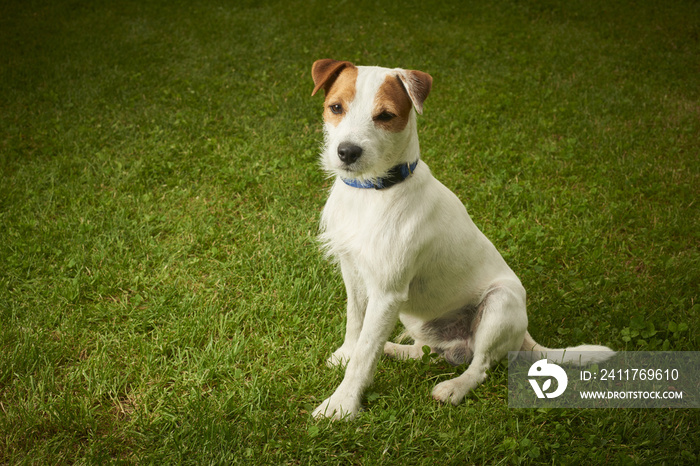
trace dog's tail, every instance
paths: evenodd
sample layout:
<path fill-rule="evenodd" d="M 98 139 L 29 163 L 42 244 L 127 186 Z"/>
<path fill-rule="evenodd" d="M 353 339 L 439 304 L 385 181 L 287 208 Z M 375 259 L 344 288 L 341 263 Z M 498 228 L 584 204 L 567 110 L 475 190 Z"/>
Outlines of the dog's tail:
<path fill-rule="evenodd" d="M 605 361 L 615 355 L 614 351 L 606 346 L 596 345 L 581 345 L 573 347 L 554 349 L 544 347 L 536 342 L 528 332 L 526 332 L 519 356 L 531 361 L 536 361 L 545 358 L 552 362 L 582 366 L 593 363 Z"/>

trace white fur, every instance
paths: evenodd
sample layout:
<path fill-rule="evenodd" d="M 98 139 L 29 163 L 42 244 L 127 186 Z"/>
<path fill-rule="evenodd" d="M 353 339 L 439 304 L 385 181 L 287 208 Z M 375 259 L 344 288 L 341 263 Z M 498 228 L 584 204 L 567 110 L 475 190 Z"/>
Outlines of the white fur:
<path fill-rule="evenodd" d="M 486 377 L 486 371 L 513 350 L 552 351 L 537 345 L 527 332 L 526 293 L 518 278 L 493 245 L 474 224 L 461 201 L 432 175 L 427 165 L 421 161 L 411 177 L 387 190 L 359 189 L 346 185 L 340 178 L 372 179 L 381 176 L 398 163 L 416 161 L 420 156 L 414 109 L 405 130 L 398 133 L 390 133 L 376 127 L 371 118 L 374 96 L 387 73 L 400 74 L 404 71 L 373 67 L 358 67 L 356 95 L 339 125 L 325 124 L 325 146 L 321 155 L 323 168 L 337 176 L 322 214 L 320 238 L 328 254 L 339 262 L 347 292 L 347 323 L 344 343 L 329 357 L 328 365 L 346 364 L 345 378 L 334 393 L 313 411 L 314 417 L 354 418 L 360 409 L 363 391 L 371 384 L 377 363 L 383 353 L 397 358 L 419 358 L 424 345 L 444 352 L 460 345 L 466 347 L 471 363 L 461 376 L 438 384 L 431 394 L 439 401 L 457 404 Z M 470 338 L 446 340 L 427 330 L 425 324 L 438 318 L 450 320 L 465 305 L 480 309 L 480 323 Z M 344 166 L 337 156 L 338 144 L 349 141 L 364 148 L 362 156 L 352 167 Z M 400 345 L 387 341 L 399 318 L 414 341 L 414 345 Z M 589 347 L 602 351 L 611 351 L 604 347 Z"/>

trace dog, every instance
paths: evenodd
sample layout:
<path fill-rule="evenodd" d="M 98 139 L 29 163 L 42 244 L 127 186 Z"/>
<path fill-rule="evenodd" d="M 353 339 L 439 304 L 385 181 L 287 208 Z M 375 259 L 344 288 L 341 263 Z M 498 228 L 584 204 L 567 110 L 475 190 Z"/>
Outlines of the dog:
<path fill-rule="evenodd" d="M 311 413 L 315 418 L 352 419 L 360 412 L 363 392 L 371 383 L 381 354 L 400 359 L 421 358 L 425 345 L 454 365 L 470 362 L 464 374 L 435 385 L 431 396 L 441 402 L 459 404 L 466 395 L 486 379 L 488 369 L 515 350 L 543 354 L 560 352 L 561 362 L 583 364 L 605 360 L 613 354 L 606 346 L 586 345 L 553 351 L 536 343 L 527 331 L 526 292 L 519 279 L 485 235 L 476 227 L 459 198 L 435 178 L 420 157 L 416 118 L 432 88 L 432 76 L 422 71 L 360 66 L 344 61 L 321 59 L 312 64 L 313 95 L 324 89 L 324 146 L 320 157 L 323 170 L 336 177 L 321 216 L 320 240 L 327 254 L 339 263 L 347 294 L 347 318 L 344 342 L 327 360 L 329 366 L 345 365 L 345 377 L 335 391 Z M 399 318 L 414 343 L 410 345 L 387 342 Z"/>

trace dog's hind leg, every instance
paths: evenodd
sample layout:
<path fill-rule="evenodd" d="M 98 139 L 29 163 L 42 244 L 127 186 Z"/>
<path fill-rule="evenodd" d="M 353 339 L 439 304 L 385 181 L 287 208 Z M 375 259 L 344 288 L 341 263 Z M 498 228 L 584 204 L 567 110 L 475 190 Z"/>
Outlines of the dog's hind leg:
<path fill-rule="evenodd" d="M 401 360 L 416 359 L 421 359 L 424 354 L 423 347 L 429 346 L 432 353 L 433 349 L 430 344 L 426 342 L 420 330 L 423 324 L 421 319 L 409 315 L 402 314 L 399 318 L 406 329 L 402 335 L 398 337 L 398 341 L 403 341 L 408 335 L 414 339 L 414 344 L 400 344 L 392 342 L 387 342 L 384 347 L 384 354 L 389 357 Z"/>
<path fill-rule="evenodd" d="M 421 359 L 424 353 L 422 348 L 427 344 L 416 341 L 414 344 L 410 345 L 399 344 L 391 342 L 387 342 L 384 347 L 384 354 L 389 357 L 402 360 L 413 359 Z"/>
<path fill-rule="evenodd" d="M 520 349 L 527 327 L 527 319 L 525 305 L 525 292 L 520 283 L 508 280 L 500 282 L 486 292 L 479 307 L 481 320 L 474 334 L 474 356 L 466 371 L 458 377 L 442 382 L 434 387 L 432 397 L 439 401 L 456 405 L 460 403 L 467 393 L 475 388 L 486 379 L 486 371 L 506 356 L 509 351 L 516 351 Z"/>

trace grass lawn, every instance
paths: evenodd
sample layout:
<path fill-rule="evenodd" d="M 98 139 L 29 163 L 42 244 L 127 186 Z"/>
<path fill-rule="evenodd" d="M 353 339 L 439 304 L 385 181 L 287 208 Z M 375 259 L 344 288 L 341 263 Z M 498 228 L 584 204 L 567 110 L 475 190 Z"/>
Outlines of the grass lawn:
<path fill-rule="evenodd" d="M 602 343 L 618 350 L 700 350 L 698 194 L 700 167 L 700 3 L 693 1 L 525 0 L 364 2 L 308 1 L 7 1 L 0 5 L 0 464 L 204 463 L 317 464 L 604 464 L 698 464 L 700 452 L 699 410 L 643 409 L 508 409 L 506 367 L 495 367 L 486 382 L 457 407 L 439 405 L 430 398 L 431 387 L 465 369 L 439 363 L 381 361 L 362 414 L 352 423 L 313 421 L 309 412 L 335 389 L 344 372 L 324 367 L 325 358 L 343 341 L 345 291 L 339 272 L 319 253 L 316 237 L 319 216 L 330 182 L 318 167 L 322 97 L 311 98 L 310 64 L 318 57 L 423 70 L 434 76 L 434 88 L 418 121 L 423 157 L 436 176 L 463 200 L 476 224 L 491 238 L 528 289 L 530 332 L 544 346 Z"/>

